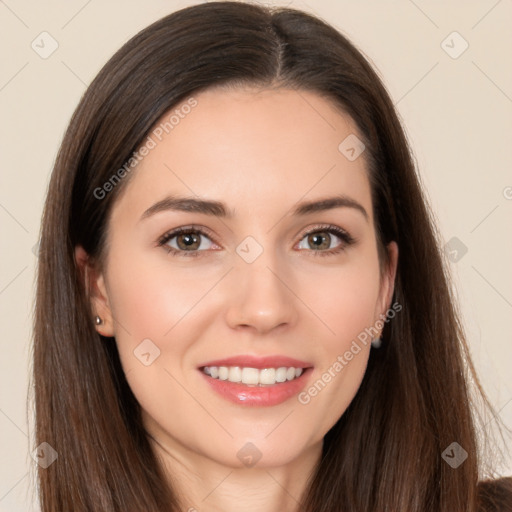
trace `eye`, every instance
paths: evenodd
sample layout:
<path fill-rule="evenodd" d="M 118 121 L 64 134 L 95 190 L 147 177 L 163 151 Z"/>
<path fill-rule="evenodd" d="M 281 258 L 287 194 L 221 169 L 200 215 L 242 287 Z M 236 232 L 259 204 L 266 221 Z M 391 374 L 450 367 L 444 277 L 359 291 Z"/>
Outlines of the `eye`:
<path fill-rule="evenodd" d="M 304 235 L 297 247 L 302 250 L 306 249 L 315 252 L 319 255 L 325 255 L 334 254 L 340 252 L 350 245 L 355 243 L 355 239 L 348 233 L 344 230 L 336 226 L 324 226 L 308 232 Z"/>
<path fill-rule="evenodd" d="M 164 234 L 158 241 L 158 245 L 163 247 L 174 255 L 193 256 L 198 256 L 199 253 L 213 248 L 214 244 L 207 233 L 202 229 L 191 226 L 187 227 L 181 227 Z"/>

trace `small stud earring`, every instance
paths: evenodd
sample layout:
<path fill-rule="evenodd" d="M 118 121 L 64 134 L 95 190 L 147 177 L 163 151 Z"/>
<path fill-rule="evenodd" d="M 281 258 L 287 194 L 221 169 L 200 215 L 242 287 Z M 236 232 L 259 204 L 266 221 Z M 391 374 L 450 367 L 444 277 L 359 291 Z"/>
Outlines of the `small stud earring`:
<path fill-rule="evenodd" d="M 382 341 L 380 337 L 372 340 L 371 343 L 372 347 L 378 349 L 382 345 Z"/>
<path fill-rule="evenodd" d="M 95 324 L 97 325 L 101 325 L 102 323 L 102 319 L 98 316 L 96 316 L 95 319 Z"/>

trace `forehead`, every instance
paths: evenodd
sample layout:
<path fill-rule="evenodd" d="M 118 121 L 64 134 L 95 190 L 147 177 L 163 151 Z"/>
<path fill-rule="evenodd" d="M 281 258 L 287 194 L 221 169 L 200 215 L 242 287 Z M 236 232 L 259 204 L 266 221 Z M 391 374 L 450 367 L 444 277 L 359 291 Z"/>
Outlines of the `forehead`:
<path fill-rule="evenodd" d="M 199 93 L 175 106 L 158 121 L 150 134 L 152 148 L 139 162 L 119 202 L 129 204 L 131 212 L 144 210 L 153 202 L 170 193 L 201 196 L 224 201 L 239 213 L 279 211 L 300 200 L 328 194 L 339 193 L 354 196 L 371 213 L 371 203 L 364 151 L 357 159 L 347 158 L 346 146 L 362 139 L 352 119 L 329 101 L 312 92 L 289 89 L 215 88 Z"/>

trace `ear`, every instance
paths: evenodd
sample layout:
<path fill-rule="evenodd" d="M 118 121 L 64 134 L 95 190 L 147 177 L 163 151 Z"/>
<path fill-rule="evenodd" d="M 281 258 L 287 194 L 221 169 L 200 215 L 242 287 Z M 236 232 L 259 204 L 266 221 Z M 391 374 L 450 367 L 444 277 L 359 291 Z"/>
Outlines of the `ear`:
<path fill-rule="evenodd" d="M 75 259 L 80 272 L 81 278 L 84 284 L 94 317 L 90 320 L 93 322 L 98 333 L 106 337 L 114 337 L 113 319 L 103 273 L 98 271 L 95 266 L 91 263 L 89 256 L 81 246 L 75 246 Z M 98 315 L 102 322 L 97 325 L 95 319 Z"/>
<path fill-rule="evenodd" d="M 386 247 L 388 257 L 388 261 L 384 270 L 381 280 L 381 285 L 379 294 L 378 309 L 376 313 L 377 318 L 380 318 L 380 315 L 386 315 L 386 313 L 391 306 L 392 297 L 393 297 L 398 260 L 398 246 L 396 242 L 392 240 Z"/>

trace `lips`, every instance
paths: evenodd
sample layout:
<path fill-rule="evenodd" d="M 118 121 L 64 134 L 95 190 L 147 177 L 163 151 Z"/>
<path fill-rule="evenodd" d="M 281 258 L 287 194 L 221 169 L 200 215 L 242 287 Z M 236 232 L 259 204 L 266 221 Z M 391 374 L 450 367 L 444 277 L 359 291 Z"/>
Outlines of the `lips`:
<path fill-rule="evenodd" d="M 305 369 L 313 366 L 312 364 L 307 362 L 281 355 L 269 356 L 260 356 L 242 355 L 228 358 L 205 362 L 206 363 L 200 365 L 199 368 L 215 366 L 237 367 L 247 367 L 261 369 L 269 368 L 290 367 L 301 368 Z"/>
<path fill-rule="evenodd" d="M 270 406 L 280 404 L 300 392 L 304 387 L 312 368 L 311 363 L 282 355 L 257 357 L 257 356 L 244 355 L 210 361 L 206 362 L 198 367 L 211 389 L 224 398 L 239 405 L 254 406 Z"/>

